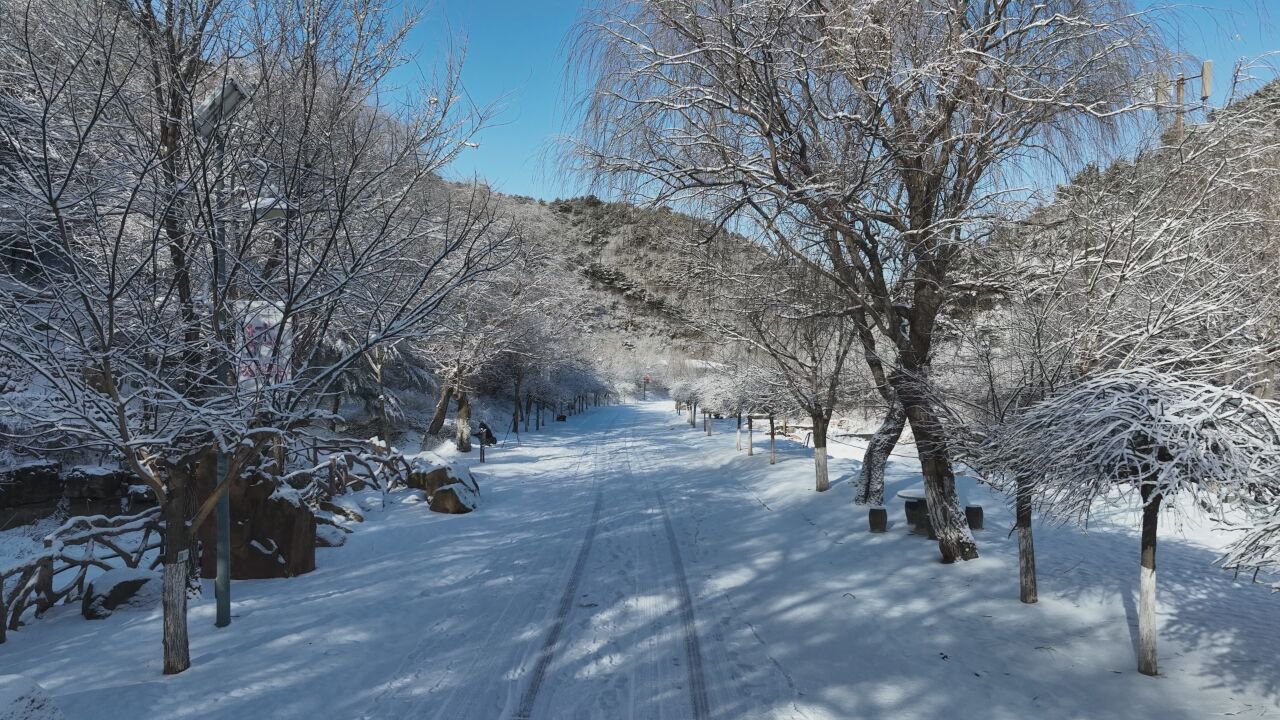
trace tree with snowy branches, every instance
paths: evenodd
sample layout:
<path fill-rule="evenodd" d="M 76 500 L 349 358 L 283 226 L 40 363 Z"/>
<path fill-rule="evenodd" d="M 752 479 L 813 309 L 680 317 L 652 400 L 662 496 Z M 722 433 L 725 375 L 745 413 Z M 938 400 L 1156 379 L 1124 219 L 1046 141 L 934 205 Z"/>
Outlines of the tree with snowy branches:
<path fill-rule="evenodd" d="M 1007 488 L 1029 479 L 1047 516 L 1085 524 L 1099 502 L 1138 499 L 1141 507 L 1139 635 L 1138 671 L 1152 676 L 1157 673 L 1156 638 L 1156 552 L 1160 509 L 1186 503 L 1215 508 L 1242 495 L 1255 495 L 1261 486 L 1273 495 L 1280 487 L 1280 405 L 1248 393 L 1144 369 L 1103 372 L 1020 412 L 983 443 L 976 454 L 978 465 L 990 481 Z"/>

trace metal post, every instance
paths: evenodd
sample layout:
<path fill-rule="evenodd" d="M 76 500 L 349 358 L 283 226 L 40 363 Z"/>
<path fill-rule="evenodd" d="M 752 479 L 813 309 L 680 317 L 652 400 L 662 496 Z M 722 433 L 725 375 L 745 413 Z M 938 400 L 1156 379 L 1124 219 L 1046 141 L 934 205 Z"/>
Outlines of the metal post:
<path fill-rule="evenodd" d="M 226 453 L 219 448 L 217 456 L 217 475 L 215 487 L 226 483 L 216 505 L 216 563 L 217 569 L 215 581 L 216 614 L 215 627 L 229 626 L 231 620 L 230 601 L 230 516 L 229 485 L 227 476 L 228 464 Z M 214 268 L 215 278 L 215 304 L 214 309 L 215 333 L 222 340 L 225 321 L 225 271 L 224 181 L 225 141 L 224 132 L 218 131 L 216 145 L 218 176 L 216 187 L 218 199 L 218 216 L 214 218 L 215 226 Z M 229 390 L 231 381 L 229 360 L 224 354 L 222 360 L 221 379 Z"/>

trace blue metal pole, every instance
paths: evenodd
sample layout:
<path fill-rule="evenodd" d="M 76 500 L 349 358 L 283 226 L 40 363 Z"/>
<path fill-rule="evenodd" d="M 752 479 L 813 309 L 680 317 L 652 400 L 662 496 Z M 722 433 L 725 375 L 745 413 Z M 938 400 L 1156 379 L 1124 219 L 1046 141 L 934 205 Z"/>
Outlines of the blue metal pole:
<path fill-rule="evenodd" d="M 217 474 L 215 488 L 225 484 L 216 506 L 216 570 L 215 586 L 216 612 L 215 627 L 224 627 L 230 624 L 230 510 L 227 454 L 219 447 L 217 458 Z M 223 214 L 224 194 L 223 168 L 225 157 L 225 134 L 219 130 L 217 137 L 217 147 L 219 176 L 217 183 L 219 210 L 215 228 L 214 266 L 216 295 L 214 311 L 218 334 L 225 336 L 225 231 Z M 232 382 L 229 359 L 223 355 L 221 379 L 229 390 Z"/>

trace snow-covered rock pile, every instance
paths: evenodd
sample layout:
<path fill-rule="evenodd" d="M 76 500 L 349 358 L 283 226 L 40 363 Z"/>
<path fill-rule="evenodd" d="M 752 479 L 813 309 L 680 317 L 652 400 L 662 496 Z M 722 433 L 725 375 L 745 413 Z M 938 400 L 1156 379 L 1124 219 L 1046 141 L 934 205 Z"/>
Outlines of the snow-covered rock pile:
<path fill-rule="evenodd" d="M 467 465 L 459 462 L 450 462 L 431 453 L 422 453 L 412 459 L 408 486 L 424 491 L 428 495 L 431 511 L 452 514 L 462 514 L 471 512 L 479 506 L 480 492 L 477 480 Z"/>
<path fill-rule="evenodd" d="M 117 568 L 106 572 L 90 581 L 82 598 L 81 609 L 82 615 L 87 619 L 101 619 L 110 616 L 115 610 L 123 608 L 149 608 L 158 606 L 162 590 L 162 584 L 159 574 L 145 569 Z"/>

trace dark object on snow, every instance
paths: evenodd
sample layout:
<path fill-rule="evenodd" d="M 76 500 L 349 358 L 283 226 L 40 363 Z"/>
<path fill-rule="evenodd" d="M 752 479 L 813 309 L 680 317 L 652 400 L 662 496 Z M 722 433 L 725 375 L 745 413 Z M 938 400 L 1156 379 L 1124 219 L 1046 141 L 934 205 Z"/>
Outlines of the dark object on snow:
<path fill-rule="evenodd" d="M 965 513 L 968 526 L 972 530 L 983 530 L 983 508 L 979 505 L 968 505 L 965 509 Z"/>
<path fill-rule="evenodd" d="M 451 475 L 449 466 L 441 466 L 429 470 L 421 467 L 413 467 L 406 482 L 409 487 L 425 491 L 428 496 L 433 495 L 440 488 L 458 481 Z"/>
<path fill-rule="evenodd" d="M 869 509 L 869 528 L 871 533 L 882 533 L 887 531 L 887 509 L 883 507 L 873 507 Z"/>
<path fill-rule="evenodd" d="M 563 422 L 567 421 L 567 416 L 563 414 L 561 414 L 556 416 L 555 420 L 558 422 Z"/>
<path fill-rule="evenodd" d="M 97 467 L 77 467 L 71 469 L 62 479 L 62 493 L 65 497 L 73 499 L 93 499 L 97 500 L 120 497 L 127 481 L 131 477 L 129 473 L 121 470 Z"/>
<path fill-rule="evenodd" d="M 113 611 L 122 606 L 145 608 L 159 604 L 162 584 L 158 573 L 138 569 L 120 568 L 104 573 L 88 583 L 82 598 L 81 613 L 87 619 L 102 619 L 111 615 Z"/>
<path fill-rule="evenodd" d="M 926 501 L 922 499 L 906 499 L 904 505 L 906 520 L 907 524 L 913 528 L 918 528 L 921 522 L 922 518 L 927 517 L 927 508 Z"/>
<path fill-rule="evenodd" d="M 37 461 L 26 463 L 0 472 L 0 509 L 52 501 L 60 497 L 61 487 L 59 480 L 61 463 L 54 461 Z"/>
<path fill-rule="evenodd" d="M 231 579 L 265 579 L 297 576 L 315 570 L 316 522 L 314 515 L 295 490 L 286 486 L 278 487 L 273 478 L 242 478 L 232 482 L 229 489 L 231 509 Z M 202 578 L 216 577 L 215 525 L 211 517 L 200 529 L 199 536 L 203 549 L 201 567 Z"/>
<path fill-rule="evenodd" d="M 447 514 L 463 514 L 471 512 L 478 507 L 480 499 L 478 484 L 469 471 L 465 476 L 452 483 L 439 488 L 431 497 L 429 506 L 432 511 Z"/>
<path fill-rule="evenodd" d="M 493 445 L 497 443 L 496 438 L 490 427 L 483 421 L 478 424 L 478 430 L 472 434 L 478 438 L 481 445 Z"/>
<path fill-rule="evenodd" d="M 462 514 L 470 512 L 478 506 L 480 498 L 478 483 L 473 474 L 463 465 L 444 465 L 436 467 L 421 465 L 412 468 L 407 483 L 410 487 L 423 490 L 429 497 L 429 507 L 432 511 L 450 514 Z"/>

